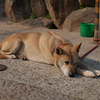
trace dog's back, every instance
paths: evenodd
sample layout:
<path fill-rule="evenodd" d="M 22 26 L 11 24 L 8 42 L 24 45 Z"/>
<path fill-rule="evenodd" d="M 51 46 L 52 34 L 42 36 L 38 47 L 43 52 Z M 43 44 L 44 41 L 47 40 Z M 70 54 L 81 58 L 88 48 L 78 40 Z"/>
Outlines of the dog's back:
<path fill-rule="evenodd" d="M 22 55 L 26 56 L 27 59 L 34 61 L 49 63 L 53 63 L 53 55 L 56 47 L 60 44 L 66 42 L 68 42 L 68 40 L 62 36 L 53 32 L 46 32 L 42 33 L 17 33 L 12 35 L 3 41 L 0 45 L 0 58 L 7 58 L 12 57 L 14 56 L 9 56 L 13 54 Z M 5 54 L 7 56 L 4 56 Z M 2 55 L 3 53 L 4 55 Z"/>

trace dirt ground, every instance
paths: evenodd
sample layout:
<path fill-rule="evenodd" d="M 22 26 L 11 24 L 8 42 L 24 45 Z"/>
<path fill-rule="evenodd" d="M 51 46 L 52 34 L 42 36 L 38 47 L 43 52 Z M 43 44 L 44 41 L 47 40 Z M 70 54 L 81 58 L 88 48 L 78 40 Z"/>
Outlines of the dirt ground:
<path fill-rule="evenodd" d="M 29 61 L 23 61 L 20 59 L 0 59 L 0 64 L 3 64 L 7 66 L 8 68 L 7 70 L 3 71 L 0 72 L 0 100 L 100 100 L 100 77 L 96 78 L 87 78 L 83 76 L 79 75 L 77 75 L 73 78 L 67 77 L 64 75 L 60 69 L 55 68 L 55 66 Z M 93 42 L 93 37 L 88 38 L 80 36 L 80 33 L 71 32 L 67 32 L 63 30 L 53 29 L 48 29 L 44 27 L 38 27 L 38 28 L 30 26 L 23 26 L 17 23 L 11 23 L 6 20 L 8 19 L 1 19 L 0 22 L 0 41 L 1 43 L 4 39 L 12 34 L 19 32 L 39 32 L 52 31 L 62 35 L 69 39 L 74 45 L 78 44 L 78 43 L 82 42 L 82 46 L 79 55 L 81 56 L 86 52 L 96 45 L 97 44 Z M 80 61 L 96 69 L 100 70 L 100 46 L 97 47 L 99 48 L 97 48 L 83 59 L 81 60 Z"/>

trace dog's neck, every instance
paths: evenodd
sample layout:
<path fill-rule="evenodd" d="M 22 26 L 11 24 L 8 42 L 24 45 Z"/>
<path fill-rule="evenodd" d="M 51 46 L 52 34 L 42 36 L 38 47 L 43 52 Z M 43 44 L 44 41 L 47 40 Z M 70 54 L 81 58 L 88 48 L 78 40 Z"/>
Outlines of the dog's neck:
<path fill-rule="evenodd" d="M 52 52 L 51 53 L 53 57 L 55 52 L 56 52 L 56 48 L 61 46 L 62 45 L 66 45 L 67 44 L 72 45 L 68 42 L 64 42 L 66 43 L 61 43 L 57 46 L 54 46 L 54 43 L 52 46 Z"/>

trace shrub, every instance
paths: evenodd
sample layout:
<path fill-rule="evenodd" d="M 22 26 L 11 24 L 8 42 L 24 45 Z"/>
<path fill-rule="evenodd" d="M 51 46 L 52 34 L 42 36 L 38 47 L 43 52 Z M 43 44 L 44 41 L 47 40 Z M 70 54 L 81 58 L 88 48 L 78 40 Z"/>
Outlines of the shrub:
<path fill-rule="evenodd" d="M 76 9 L 76 10 L 86 8 L 84 7 L 83 7 L 80 3 L 77 8 Z"/>

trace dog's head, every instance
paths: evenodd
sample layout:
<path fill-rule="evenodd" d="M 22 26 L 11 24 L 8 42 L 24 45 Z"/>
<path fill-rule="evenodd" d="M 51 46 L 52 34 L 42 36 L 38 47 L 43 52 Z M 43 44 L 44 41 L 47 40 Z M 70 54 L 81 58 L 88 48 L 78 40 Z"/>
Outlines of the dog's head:
<path fill-rule="evenodd" d="M 61 68 L 61 69 L 65 75 L 70 77 L 74 77 L 75 72 L 75 68 L 78 62 L 78 54 L 80 47 L 82 43 L 80 43 L 77 45 L 73 47 L 74 46 L 72 46 L 68 43 L 63 43 L 63 44 L 56 48 L 56 50 L 54 56 L 54 65 L 60 68 Z"/>

